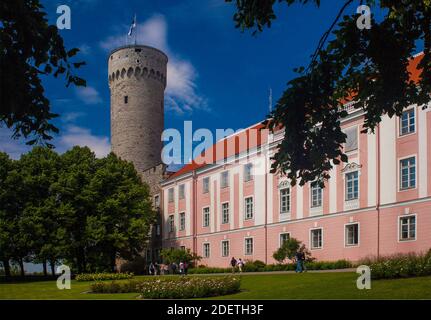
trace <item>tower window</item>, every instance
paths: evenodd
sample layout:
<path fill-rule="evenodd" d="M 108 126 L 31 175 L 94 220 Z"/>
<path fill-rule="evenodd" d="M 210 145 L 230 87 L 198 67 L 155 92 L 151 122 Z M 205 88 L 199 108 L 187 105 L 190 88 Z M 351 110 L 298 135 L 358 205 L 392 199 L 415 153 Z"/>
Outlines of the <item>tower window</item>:
<path fill-rule="evenodd" d="M 124 96 L 124 103 L 127 104 L 128 102 L 128 96 Z"/>

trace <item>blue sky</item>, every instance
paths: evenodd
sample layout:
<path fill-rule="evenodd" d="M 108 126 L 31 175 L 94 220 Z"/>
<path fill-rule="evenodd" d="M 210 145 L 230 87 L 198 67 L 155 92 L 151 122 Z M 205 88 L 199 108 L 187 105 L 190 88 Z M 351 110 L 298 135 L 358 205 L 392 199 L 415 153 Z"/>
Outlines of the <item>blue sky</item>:
<path fill-rule="evenodd" d="M 44 80 L 47 95 L 51 102 L 53 111 L 62 115 L 55 122 L 61 131 L 53 141 L 60 153 L 75 145 L 89 145 L 99 157 L 109 152 L 110 121 L 109 102 L 109 90 L 107 80 L 107 56 L 112 48 L 124 44 L 132 17 L 136 12 L 138 23 L 138 42 L 164 50 L 169 56 L 168 86 L 165 97 L 165 128 L 177 128 L 181 131 L 184 121 L 192 120 L 194 129 L 207 128 L 213 131 L 218 128 L 238 129 L 247 127 L 262 120 L 268 112 L 269 87 L 272 87 L 274 103 L 280 96 L 288 80 L 294 77 L 293 68 L 306 64 L 320 37 L 327 28 L 339 9 L 340 1 L 334 0 L 323 1 L 322 7 L 318 9 L 313 5 L 288 7 L 284 5 L 277 6 L 277 19 L 270 28 L 254 37 L 249 31 L 242 33 L 233 24 L 234 5 L 220 0 L 150 0 L 133 0 L 129 1 L 113 0 L 42 0 L 51 23 L 55 23 L 57 18 L 56 9 L 58 5 L 69 4 L 72 16 L 72 29 L 60 31 L 68 48 L 79 47 L 83 51 L 77 56 L 88 63 L 78 73 L 87 80 L 87 89 L 65 88 L 64 81 L 49 79 Z M 22 140 L 9 140 L 9 131 L 3 128 L 0 132 L 0 150 L 5 151 L 15 158 L 28 149 Z M 355 13 L 356 7 L 351 5 L 346 13 Z"/>

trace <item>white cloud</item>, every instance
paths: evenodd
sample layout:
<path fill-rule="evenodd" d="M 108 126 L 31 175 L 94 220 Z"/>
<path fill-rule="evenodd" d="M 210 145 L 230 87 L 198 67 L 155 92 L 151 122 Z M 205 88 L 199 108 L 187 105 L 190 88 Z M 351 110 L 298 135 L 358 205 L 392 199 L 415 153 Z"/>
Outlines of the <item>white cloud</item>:
<path fill-rule="evenodd" d="M 73 125 L 68 125 L 61 130 L 59 135 L 49 142 L 55 145 L 55 151 L 61 154 L 77 145 L 82 147 L 87 146 L 96 154 L 96 157 L 100 158 L 106 156 L 111 150 L 109 138 L 105 136 L 99 136 L 93 135 L 89 129 L 88 129 Z M 19 159 L 22 154 L 26 153 L 32 149 L 32 146 L 24 144 L 27 140 L 23 138 L 16 139 L 12 139 L 12 130 L 5 128 L 0 128 L 0 151 L 8 153 L 11 158 L 15 159 Z"/>
<path fill-rule="evenodd" d="M 167 70 L 167 82 L 165 106 L 167 111 L 172 111 L 180 115 L 198 109 L 210 111 L 209 110 L 206 98 L 199 94 L 197 88 L 197 80 L 198 74 L 192 63 L 179 57 L 171 51 L 167 43 L 168 26 L 164 15 L 155 15 L 143 23 L 137 25 L 136 31 L 137 37 L 137 43 L 148 45 L 159 49 L 163 51 L 168 55 L 169 59 Z M 125 45 L 125 36 L 129 26 L 123 25 L 124 32 L 123 34 L 111 36 L 99 43 L 101 47 L 108 51 L 121 46 Z"/>
<path fill-rule="evenodd" d="M 85 55 L 89 55 L 91 52 L 91 48 L 90 46 L 86 44 L 82 44 L 79 48 L 81 54 Z"/>
<path fill-rule="evenodd" d="M 81 112 L 68 112 L 70 113 L 65 113 L 60 116 L 61 120 L 66 123 L 71 122 L 73 122 L 79 118 L 85 115 L 85 113 Z"/>
<path fill-rule="evenodd" d="M 69 125 L 61 136 L 57 140 L 56 147 L 57 145 L 57 151 L 61 153 L 77 145 L 82 147 L 86 146 L 90 148 L 96 155 L 96 157 L 100 158 L 106 156 L 111 150 L 111 148 L 108 137 L 102 136 L 97 136 L 93 135 L 89 129 L 84 128 L 72 125 Z"/>
<path fill-rule="evenodd" d="M 88 105 L 93 104 L 98 104 L 102 103 L 102 98 L 101 98 L 99 93 L 94 87 L 88 86 L 86 87 L 77 87 L 76 89 L 76 93 L 79 99 Z"/>

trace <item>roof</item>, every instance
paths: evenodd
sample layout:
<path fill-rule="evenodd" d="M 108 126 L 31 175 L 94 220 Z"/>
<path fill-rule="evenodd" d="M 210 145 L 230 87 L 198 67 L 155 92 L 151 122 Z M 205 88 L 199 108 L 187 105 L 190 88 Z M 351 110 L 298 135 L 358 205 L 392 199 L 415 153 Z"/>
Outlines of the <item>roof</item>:
<path fill-rule="evenodd" d="M 247 146 L 240 143 L 235 145 L 235 150 L 228 149 L 229 143 L 233 142 L 233 140 L 238 138 L 240 140 L 246 137 L 249 142 L 248 149 L 259 146 L 267 141 L 267 137 L 259 135 L 257 135 L 258 139 L 255 141 L 250 141 L 250 134 L 253 129 L 262 129 L 265 127 L 261 122 L 246 129 L 229 136 L 217 142 L 205 151 L 206 155 L 202 154 L 190 163 L 185 165 L 181 169 L 169 176 L 168 180 L 170 180 L 206 166 L 210 163 L 214 163 L 224 157 L 224 159 L 247 150 Z M 410 60 L 407 69 L 410 74 L 410 79 L 415 82 L 419 81 L 421 72 L 417 69 L 418 65 L 422 59 L 424 54 L 422 52 L 413 56 Z M 223 153 L 217 155 L 217 150 L 221 151 L 220 148 L 223 148 Z M 205 161 L 204 158 L 208 159 L 212 161 Z"/>
<path fill-rule="evenodd" d="M 173 179 L 182 175 L 206 166 L 209 164 L 215 163 L 220 160 L 230 157 L 243 152 L 247 150 L 264 144 L 267 140 L 267 136 L 259 134 L 255 134 L 265 127 L 261 122 L 248 128 L 237 132 L 218 141 L 190 163 L 185 165 L 179 170 L 170 176 L 167 180 Z M 240 143 L 234 143 L 236 139 Z"/>

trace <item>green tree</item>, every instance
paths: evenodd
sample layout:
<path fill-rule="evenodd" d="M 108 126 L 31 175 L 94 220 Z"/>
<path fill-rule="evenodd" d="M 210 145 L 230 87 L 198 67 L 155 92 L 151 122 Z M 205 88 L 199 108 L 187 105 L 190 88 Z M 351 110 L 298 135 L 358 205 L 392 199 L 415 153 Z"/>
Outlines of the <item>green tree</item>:
<path fill-rule="evenodd" d="M 284 137 L 275 156 L 271 171 L 286 174 L 294 186 L 298 181 L 300 185 L 316 180 L 323 186 L 325 181 L 330 178 L 329 171 L 336 165 L 349 160 L 341 148 L 347 136 L 341 131 L 340 122 L 348 115 L 342 105 L 347 101 L 352 101 L 355 108 L 365 110 L 365 119 L 363 132 L 374 132 L 384 115 L 391 117 L 401 115 L 404 108 L 412 104 L 426 107 L 431 91 L 431 0 L 343 0 L 333 21 L 328 22 L 329 28 L 322 36 L 308 66 L 303 66 L 296 69 L 297 77 L 289 81 L 286 89 L 276 105 L 267 122 L 272 129 L 282 126 L 285 130 Z M 274 7 L 276 3 L 284 3 L 288 5 L 313 3 L 319 7 L 321 0 L 239 0 L 235 2 L 237 9 L 233 19 L 241 30 L 250 29 L 255 34 L 270 26 L 272 21 L 276 18 Z M 360 4 L 369 5 L 372 12 L 379 10 L 382 14 L 381 18 L 376 18 L 372 14 L 371 29 L 358 29 L 357 24 L 358 15 L 355 10 Z M 417 84 L 410 79 L 407 67 L 410 58 L 422 45 L 425 53 L 418 66 L 420 77 Z"/>
<path fill-rule="evenodd" d="M 34 262 L 43 264 L 43 270 L 45 275 L 47 275 L 47 261 L 51 266 L 51 272 L 55 275 L 55 265 L 59 258 L 61 244 L 65 241 L 64 236 L 65 232 L 59 211 L 64 209 L 57 206 L 56 199 L 57 195 L 52 193 L 52 186 L 58 179 L 58 175 L 60 171 L 60 158 L 58 154 L 46 147 L 42 147 L 38 146 L 33 148 L 30 152 L 22 156 L 18 163 L 22 174 L 25 191 L 25 207 L 23 212 L 22 225 L 29 236 L 28 243 L 32 249 Z"/>
<path fill-rule="evenodd" d="M 0 110 L 0 122 L 13 129 L 15 137 L 21 136 L 34 138 L 27 143 L 33 144 L 39 141 L 48 141 L 52 139 L 51 133 L 59 130 L 52 124 L 51 120 L 59 115 L 51 113 L 49 100 L 45 96 L 42 81 L 42 76 L 65 77 L 67 87 L 71 84 L 78 86 L 86 86 L 85 80 L 74 75 L 73 71 L 86 63 L 82 62 L 74 62 L 70 59 L 75 56 L 79 50 L 75 48 L 67 50 L 56 26 L 48 24 L 45 11 L 39 0 L 1 0 L 0 5 L 0 98 L 2 106 Z"/>
<path fill-rule="evenodd" d="M 296 253 L 299 251 L 304 253 L 306 261 L 312 261 L 313 259 L 311 256 L 311 254 L 304 244 L 300 241 L 294 238 L 291 238 L 286 241 L 284 241 L 281 247 L 273 253 L 273 258 L 280 263 L 282 263 L 287 259 L 294 261 Z"/>
<path fill-rule="evenodd" d="M 23 201 L 25 194 L 23 184 L 23 179 L 16 161 L 11 160 L 7 154 L 0 152 L 0 255 L 5 271 L 6 276 L 10 276 L 10 263 L 13 262 L 19 264 L 21 276 L 24 276 L 24 261 L 28 258 L 30 251 L 30 247 L 27 241 L 28 237 L 23 226 L 22 220 L 24 207 Z"/>
<path fill-rule="evenodd" d="M 90 189 L 90 183 L 97 168 L 97 162 L 94 153 L 87 147 L 81 147 L 75 146 L 60 156 L 61 166 L 58 179 L 52 186 L 52 194 L 55 194 L 57 206 L 63 208 L 62 215 L 63 224 L 68 242 L 64 251 L 64 257 L 68 263 L 80 273 L 87 272 L 87 258 L 88 242 L 86 230 L 87 222 L 88 217 L 94 214 L 96 205 L 95 200 L 95 194 Z"/>
<path fill-rule="evenodd" d="M 185 250 L 177 248 L 164 248 L 166 249 L 162 249 L 160 254 L 162 258 L 164 263 L 169 264 L 174 263 L 185 262 L 189 264 L 193 264 L 201 260 L 202 257 L 199 256 L 195 253 L 188 249 Z"/>
<path fill-rule="evenodd" d="M 97 168 L 89 184 L 89 188 L 94 196 L 95 208 L 94 213 L 87 218 L 86 237 L 90 245 L 88 249 L 89 257 L 99 259 L 101 263 L 95 263 L 99 266 L 106 266 L 114 272 L 117 258 L 131 260 L 139 255 L 148 239 L 150 226 L 155 220 L 155 213 L 153 209 L 148 186 L 142 183 L 132 163 L 120 159 L 112 153 L 105 158 L 98 160 Z"/>

